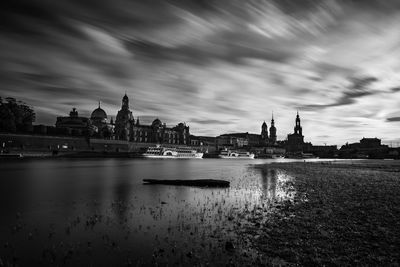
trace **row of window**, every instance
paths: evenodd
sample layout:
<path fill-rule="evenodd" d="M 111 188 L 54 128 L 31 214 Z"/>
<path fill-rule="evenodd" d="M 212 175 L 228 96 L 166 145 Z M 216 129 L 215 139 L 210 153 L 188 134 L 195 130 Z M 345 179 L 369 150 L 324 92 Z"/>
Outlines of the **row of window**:
<path fill-rule="evenodd" d="M 136 138 L 136 136 L 143 137 L 147 137 L 149 135 L 147 131 L 135 131 L 134 129 L 133 133 Z M 176 139 L 178 138 L 178 134 L 166 133 L 164 134 L 164 138 L 176 138 Z M 160 133 L 157 135 L 161 138 L 162 137 L 162 133 Z M 186 139 L 186 136 L 183 136 L 184 139 Z"/>
<path fill-rule="evenodd" d="M 145 138 L 143 137 L 135 137 L 134 136 L 133 141 L 138 142 L 151 142 L 151 139 L 146 137 Z M 166 142 L 172 144 L 177 144 L 180 142 L 176 139 L 170 139 L 168 140 L 163 140 Z"/>

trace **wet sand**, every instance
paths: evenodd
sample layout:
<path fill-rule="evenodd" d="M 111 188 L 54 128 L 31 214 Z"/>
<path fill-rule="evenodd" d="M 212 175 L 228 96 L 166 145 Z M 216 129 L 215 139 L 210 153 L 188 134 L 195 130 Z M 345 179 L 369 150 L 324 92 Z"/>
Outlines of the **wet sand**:
<path fill-rule="evenodd" d="M 275 203 L 268 213 L 262 212 L 248 217 L 252 224 L 241 230 L 241 234 L 252 240 L 251 245 L 262 257 L 261 264 L 272 265 L 294 264 L 305 265 L 368 265 L 377 266 L 398 265 L 400 261 L 400 161 L 370 160 L 366 161 L 343 161 L 324 163 L 277 163 L 256 166 L 265 172 L 274 171 L 284 172 L 294 178 L 285 182 L 283 186 L 287 192 L 294 192 L 294 197 L 279 203 Z"/>

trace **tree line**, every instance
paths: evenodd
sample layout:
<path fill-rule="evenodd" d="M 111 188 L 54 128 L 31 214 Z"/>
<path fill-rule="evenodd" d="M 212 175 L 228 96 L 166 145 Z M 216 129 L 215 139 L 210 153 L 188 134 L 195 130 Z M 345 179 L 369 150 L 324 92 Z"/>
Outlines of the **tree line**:
<path fill-rule="evenodd" d="M 32 123 L 35 121 L 36 117 L 34 110 L 25 103 L 21 101 L 18 101 L 14 98 L 10 97 L 4 98 L 0 97 L 0 132 L 8 132 L 12 133 L 32 131 Z"/>

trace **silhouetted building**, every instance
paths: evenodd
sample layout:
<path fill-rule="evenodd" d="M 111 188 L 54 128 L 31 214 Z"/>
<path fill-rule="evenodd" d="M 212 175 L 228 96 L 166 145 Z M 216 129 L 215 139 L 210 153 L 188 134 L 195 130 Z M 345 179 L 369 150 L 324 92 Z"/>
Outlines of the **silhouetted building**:
<path fill-rule="evenodd" d="M 239 133 L 237 134 L 224 134 L 217 137 L 216 136 L 216 141 L 217 149 L 230 148 L 238 148 L 247 147 L 249 144 L 249 142 L 246 134 Z"/>
<path fill-rule="evenodd" d="M 268 134 L 268 127 L 265 121 L 264 121 L 261 127 L 261 141 L 265 144 L 269 143 L 268 142 L 269 137 Z"/>
<path fill-rule="evenodd" d="M 122 99 L 122 103 L 121 110 L 119 110 L 116 117 L 115 126 L 115 138 L 119 140 L 130 140 L 131 138 L 131 133 L 133 132 L 134 120 L 132 113 L 129 109 L 129 99 L 127 95 L 126 96 L 126 92 Z"/>
<path fill-rule="evenodd" d="M 217 146 L 219 149 L 222 148 L 227 148 L 231 147 L 232 148 L 253 147 L 257 147 L 265 145 L 265 144 L 262 140 L 261 135 L 257 134 L 253 134 L 246 132 L 244 133 L 238 133 L 224 134 L 217 137 Z"/>
<path fill-rule="evenodd" d="M 272 115 L 271 122 L 270 133 L 269 142 L 271 145 L 275 145 L 277 141 L 277 131 L 275 125 L 273 114 Z"/>
<path fill-rule="evenodd" d="M 152 143 L 157 143 L 161 144 L 164 143 L 168 144 L 185 145 L 190 145 L 190 137 L 189 126 L 183 123 L 179 123 L 176 127 L 168 127 L 157 118 L 153 121 L 151 125 L 143 125 L 137 124 L 133 126 L 132 131 L 131 141 L 137 142 Z"/>
<path fill-rule="evenodd" d="M 315 146 L 310 143 L 305 143 L 303 150 L 304 153 L 311 153 L 316 156 L 322 158 L 333 158 L 338 156 L 338 150 L 336 145 L 329 145 L 319 146 Z"/>
<path fill-rule="evenodd" d="M 125 94 L 122 100 L 122 104 L 121 109 L 118 113 L 115 122 L 115 133 L 116 139 L 123 140 L 128 140 L 133 142 L 154 143 L 162 144 L 163 143 L 181 145 L 190 145 L 190 136 L 189 127 L 184 123 L 180 123 L 174 127 L 167 127 L 165 123 L 162 123 L 160 119 L 156 118 L 151 125 L 141 125 L 138 117 L 136 120 L 136 124 L 133 115 L 129 108 L 129 97 Z"/>
<path fill-rule="evenodd" d="M 99 101 L 99 105 L 91 114 L 90 120 L 92 125 L 96 126 L 97 130 L 95 136 L 102 138 L 111 139 L 113 138 L 114 134 L 114 125 L 108 122 L 108 118 L 106 113 L 101 107 L 101 105 Z"/>
<path fill-rule="evenodd" d="M 303 152 L 304 137 L 302 134 L 302 130 L 300 118 L 298 112 L 297 113 L 297 114 L 295 122 L 294 133 L 288 135 L 288 138 L 286 146 L 286 151 L 291 153 L 294 152 Z"/>
<path fill-rule="evenodd" d="M 389 156 L 389 146 L 381 144 L 381 139 L 375 138 L 362 138 L 359 143 L 355 143 L 349 144 L 347 143 L 341 147 L 339 153 L 340 157 L 345 158 L 384 158 Z"/>
<path fill-rule="evenodd" d="M 375 137 L 376 138 L 364 138 L 360 140 L 360 147 L 365 148 L 377 148 L 381 147 L 381 139 L 379 139 Z"/>
<path fill-rule="evenodd" d="M 197 136 L 191 135 L 190 138 L 190 144 L 193 146 L 202 146 L 210 148 L 215 148 L 212 150 L 215 150 L 216 144 L 216 137 L 201 136 Z"/>
<path fill-rule="evenodd" d="M 56 129 L 61 129 L 57 131 L 59 133 L 72 134 L 77 135 L 81 135 L 85 133 L 90 127 L 91 126 L 91 122 L 88 118 L 84 117 L 80 117 L 76 108 L 73 108 L 71 112 L 70 111 L 69 116 L 63 116 L 57 117 L 56 124 Z M 48 129 L 44 130 L 43 126 L 40 130 L 40 131 L 46 134 Z M 62 130 L 64 131 L 59 131 Z"/>

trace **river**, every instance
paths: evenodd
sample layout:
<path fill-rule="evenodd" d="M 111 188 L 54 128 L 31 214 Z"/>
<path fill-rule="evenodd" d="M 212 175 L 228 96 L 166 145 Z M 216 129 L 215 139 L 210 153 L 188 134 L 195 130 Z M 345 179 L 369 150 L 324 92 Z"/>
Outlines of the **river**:
<path fill-rule="evenodd" d="M 115 159 L 25 159 L 21 160 L 0 162 L 0 204 L 2 215 L 0 225 L 1 246 L 0 250 L 2 261 L 24 265 L 91 265 L 98 266 L 166 264 L 200 265 L 209 262 L 215 265 L 233 261 L 240 256 L 237 250 L 243 246 L 244 240 L 239 240 L 235 230 L 246 223 L 245 214 L 261 204 L 267 208 L 267 203 L 287 197 L 279 188 L 279 181 L 289 178 L 283 173 L 269 172 L 263 173 L 252 165 L 278 161 L 274 159 L 236 160 L 208 159 L 177 160 Z M 223 179 L 231 182 L 230 188 L 202 188 L 178 186 L 152 185 L 143 185 L 142 179 Z"/>

